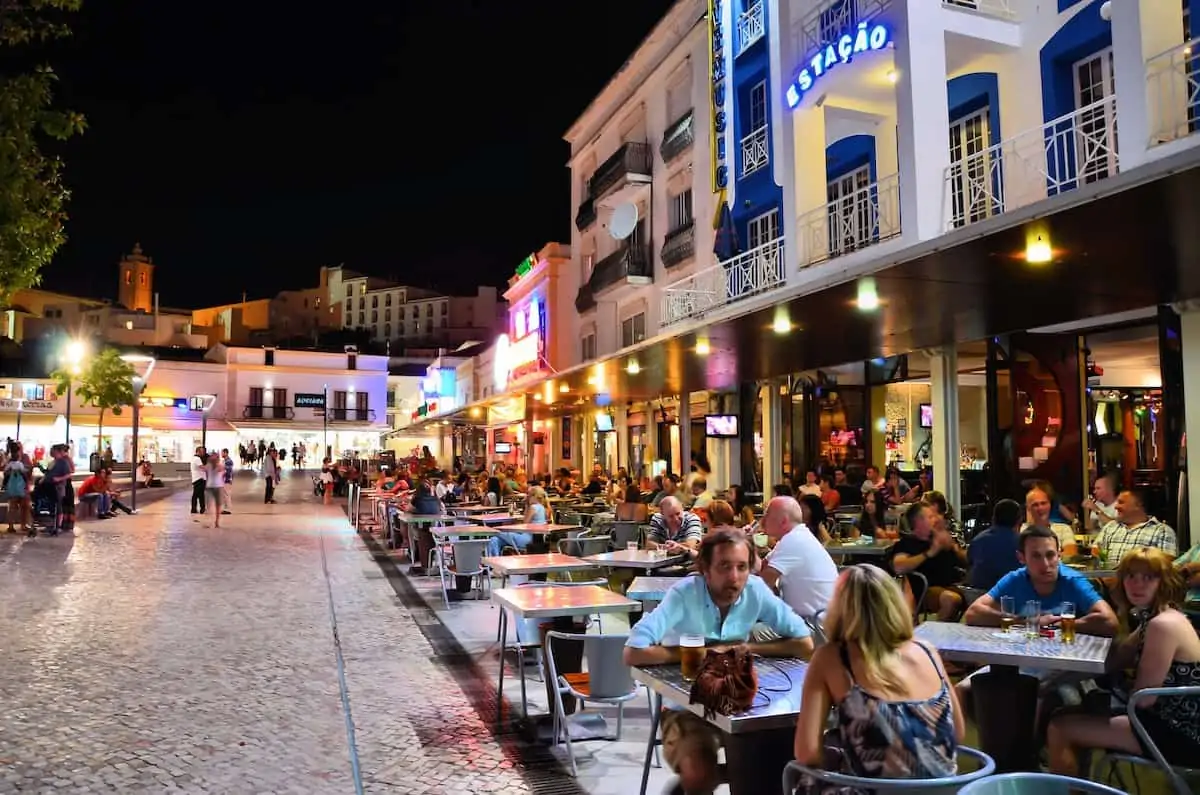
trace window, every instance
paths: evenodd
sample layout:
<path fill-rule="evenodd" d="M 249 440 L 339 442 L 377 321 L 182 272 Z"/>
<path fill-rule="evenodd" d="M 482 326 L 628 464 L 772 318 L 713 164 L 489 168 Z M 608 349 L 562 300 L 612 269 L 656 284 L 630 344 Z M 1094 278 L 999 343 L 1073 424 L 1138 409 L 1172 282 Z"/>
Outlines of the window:
<path fill-rule="evenodd" d="M 353 296 L 353 289 L 352 285 L 347 285 L 346 290 L 346 298 L 349 299 Z"/>
<path fill-rule="evenodd" d="M 441 328 L 446 328 L 448 325 L 448 318 L 444 316 L 440 318 L 439 324 Z"/>
<path fill-rule="evenodd" d="M 367 285 L 365 281 L 360 283 L 360 295 L 365 295 L 367 290 Z"/>
<path fill-rule="evenodd" d="M 377 309 L 373 309 L 371 313 L 371 322 L 373 325 L 379 323 L 379 314 Z"/>
<path fill-rule="evenodd" d="M 596 253 L 596 244 L 594 238 L 590 237 L 585 237 L 582 243 L 582 252 L 580 260 L 580 284 L 586 284 L 589 280 L 591 275 Z"/>
<path fill-rule="evenodd" d="M 345 312 L 349 315 L 353 310 L 352 303 L 352 299 L 347 299 L 345 305 Z"/>
<path fill-rule="evenodd" d="M 284 388 L 276 388 L 272 390 L 272 410 L 271 414 L 274 419 L 286 419 L 288 409 L 287 390 Z"/>
<path fill-rule="evenodd" d="M 385 322 L 383 334 L 386 340 L 391 338 L 391 324 Z"/>
<path fill-rule="evenodd" d="M 596 335 L 593 333 L 583 336 L 581 343 L 581 361 L 586 362 L 593 361 L 596 357 Z"/>
<path fill-rule="evenodd" d="M 390 409 L 396 407 L 396 393 L 394 389 L 388 389 L 386 397 L 386 407 Z"/>
<path fill-rule="evenodd" d="M 448 314 L 448 304 L 444 302 L 441 305 L 441 313 L 443 316 Z"/>
<path fill-rule="evenodd" d="M 251 387 L 249 390 L 249 399 L 246 407 L 245 414 L 247 418 L 263 418 L 264 390 L 260 387 Z"/>
<path fill-rule="evenodd" d="M 952 208 L 952 220 L 956 226 L 977 221 L 999 211 L 999 206 L 993 195 L 1000 186 L 993 181 L 999 179 L 999 174 L 993 175 L 989 146 L 988 107 L 985 107 L 951 123 L 949 128 L 951 164 L 950 181 Z"/>
<path fill-rule="evenodd" d="M 362 327 L 366 325 L 366 319 L 365 312 L 360 311 L 358 315 L 358 326 Z"/>
<path fill-rule="evenodd" d="M 144 271 L 139 274 L 139 286 L 146 286 L 147 282 L 147 275 Z"/>
<path fill-rule="evenodd" d="M 424 313 L 427 318 L 432 316 L 433 312 L 433 304 L 425 304 L 424 309 Z"/>
<path fill-rule="evenodd" d="M 379 305 L 379 296 L 373 294 L 371 304 L 372 308 L 377 308 Z"/>
<path fill-rule="evenodd" d="M 385 322 L 390 322 L 392 318 L 392 311 L 390 308 L 386 308 L 384 314 L 384 318 Z"/>
<path fill-rule="evenodd" d="M 693 190 L 689 188 L 670 198 L 669 211 L 669 232 L 680 229 L 692 224 L 693 218 Z"/>
<path fill-rule="evenodd" d="M 1075 63 L 1073 68 L 1077 110 L 1081 110 L 1076 125 L 1076 167 L 1075 176 L 1080 182 L 1089 183 L 1108 177 L 1117 171 L 1117 125 L 1114 103 L 1109 101 L 1115 92 L 1112 48 L 1108 47 L 1095 54 Z"/>
<path fill-rule="evenodd" d="M 766 80 L 751 88 L 749 96 L 749 122 L 746 133 L 754 132 L 765 126 L 768 121 L 767 92 Z"/>
<path fill-rule="evenodd" d="M 830 257 L 853 251 L 864 245 L 868 245 L 878 236 L 876 226 L 872 221 L 873 211 L 870 181 L 869 166 L 865 165 L 827 184 Z"/>
<path fill-rule="evenodd" d="M 751 250 L 777 239 L 780 235 L 778 210 L 776 209 L 748 221 L 748 245 Z"/>
<path fill-rule="evenodd" d="M 392 304 L 393 298 L 393 293 L 387 293 L 385 296 L 385 306 L 389 308 Z"/>
<path fill-rule="evenodd" d="M 347 370 L 357 370 L 357 353 L 347 353 Z"/>
<path fill-rule="evenodd" d="M 132 285 L 132 271 L 127 269 L 125 272 L 125 285 Z"/>
<path fill-rule="evenodd" d="M 690 62 L 680 69 L 683 74 L 679 74 L 668 90 L 667 102 L 668 114 L 667 124 L 672 124 L 683 116 L 692 106 L 692 76 Z"/>
<path fill-rule="evenodd" d="M 275 366 L 275 349 L 264 349 L 264 366 Z"/>
<path fill-rule="evenodd" d="M 644 340 L 646 336 L 645 331 L 645 313 L 642 312 L 625 319 L 622 323 L 621 331 L 622 339 L 622 347 L 628 347 L 638 343 Z"/>

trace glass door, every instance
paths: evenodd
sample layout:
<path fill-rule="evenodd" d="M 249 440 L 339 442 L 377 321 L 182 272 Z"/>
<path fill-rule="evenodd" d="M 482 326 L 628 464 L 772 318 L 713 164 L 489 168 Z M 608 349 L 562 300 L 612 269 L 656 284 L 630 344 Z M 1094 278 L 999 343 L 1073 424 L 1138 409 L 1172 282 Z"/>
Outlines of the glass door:
<path fill-rule="evenodd" d="M 988 152 L 990 137 L 988 118 L 989 108 L 985 107 L 951 123 L 949 129 L 951 164 L 951 191 L 953 219 L 955 227 L 972 223 L 997 213 L 1000 209 L 1000 192 L 999 175 L 992 175 L 991 157 Z"/>
<path fill-rule="evenodd" d="M 827 188 L 830 257 L 853 251 L 870 242 L 875 235 L 872 220 L 869 166 L 863 166 L 828 183 Z"/>
<path fill-rule="evenodd" d="M 1077 62 L 1073 65 L 1073 72 L 1077 111 L 1075 143 L 1076 177 L 1080 183 L 1090 183 L 1117 173 L 1117 127 L 1114 102 L 1110 101 L 1116 91 L 1113 73 L 1113 50 L 1109 47 Z"/>

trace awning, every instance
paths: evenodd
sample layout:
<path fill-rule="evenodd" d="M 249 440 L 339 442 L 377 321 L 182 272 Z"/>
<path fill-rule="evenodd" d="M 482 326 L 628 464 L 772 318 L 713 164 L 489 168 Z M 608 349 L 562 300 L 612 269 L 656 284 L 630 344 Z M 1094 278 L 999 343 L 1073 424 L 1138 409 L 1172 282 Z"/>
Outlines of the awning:
<path fill-rule="evenodd" d="M 33 427 L 52 427 L 61 415 L 54 413 L 42 413 L 20 412 L 20 423 L 22 428 Z M 0 412 L 0 424 L 7 426 L 11 425 L 16 427 L 18 412 Z"/>
<path fill-rule="evenodd" d="M 202 425 L 201 419 L 193 414 L 177 416 L 146 416 L 144 410 L 139 418 L 139 430 L 145 430 L 166 432 L 177 431 L 191 431 L 200 432 Z M 104 414 L 103 429 L 132 429 L 132 411 L 126 407 L 120 415 Z M 99 415 L 90 414 L 80 417 L 72 417 L 71 427 L 97 428 L 99 424 Z M 234 431 L 234 427 L 227 421 L 213 418 L 207 421 L 207 430 L 211 432 Z"/>

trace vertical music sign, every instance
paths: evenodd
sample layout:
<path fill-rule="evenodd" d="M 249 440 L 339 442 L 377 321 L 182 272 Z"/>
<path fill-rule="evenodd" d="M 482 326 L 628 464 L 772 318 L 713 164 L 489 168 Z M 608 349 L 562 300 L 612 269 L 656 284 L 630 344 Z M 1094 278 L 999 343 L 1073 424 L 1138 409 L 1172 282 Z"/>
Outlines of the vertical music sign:
<path fill-rule="evenodd" d="M 725 134 L 728 122 L 726 107 L 724 6 L 728 0 L 710 0 L 708 9 L 710 38 L 710 108 L 712 140 L 710 145 L 711 157 L 711 176 L 713 193 L 722 193 L 728 185 L 727 151 Z"/>

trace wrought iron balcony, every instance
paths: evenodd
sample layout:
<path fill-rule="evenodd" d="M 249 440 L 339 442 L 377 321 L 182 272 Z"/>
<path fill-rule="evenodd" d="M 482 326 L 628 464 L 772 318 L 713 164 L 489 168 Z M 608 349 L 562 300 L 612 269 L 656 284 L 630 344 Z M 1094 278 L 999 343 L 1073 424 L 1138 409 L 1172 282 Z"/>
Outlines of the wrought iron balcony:
<path fill-rule="evenodd" d="M 577 311 L 584 312 L 596 306 L 596 296 L 604 290 L 620 282 L 646 284 L 652 283 L 653 271 L 652 260 L 648 246 L 639 244 L 632 244 L 619 249 L 595 264 L 588 282 L 579 289 L 575 302 Z"/>
<path fill-rule="evenodd" d="M 1200 132 L 1200 36 L 1147 60 L 1147 93 L 1149 100 L 1151 146 L 1181 139 Z"/>
<path fill-rule="evenodd" d="M 282 406 L 252 405 L 246 405 L 243 409 L 242 415 L 244 419 L 260 419 L 289 420 L 294 419 L 294 411 L 292 407 Z"/>
<path fill-rule="evenodd" d="M 612 156 L 599 166 L 589 181 L 589 196 L 599 199 L 614 188 L 631 181 L 643 183 L 648 183 L 651 178 L 652 153 L 649 144 L 642 142 L 626 142 Z"/>
<path fill-rule="evenodd" d="M 765 124 L 746 136 L 741 140 L 742 160 L 742 173 L 745 177 L 769 164 L 768 128 Z"/>
<path fill-rule="evenodd" d="M 868 21 L 879 15 L 891 5 L 891 0 L 822 0 L 811 12 L 794 24 L 792 32 L 794 50 L 801 59 L 806 59 L 831 44 L 836 44 L 839 38 L 848 31 L 853 31 L 858 23 Z"/>
<path fill-rule="evenodd" d="M 738 49 L 737 54 L 741 55 L 757 42 L 762 39 L 765 33 L 765 26 L 764 3 L 760 0 L 739 16 L 737 24 L 738 30 Z"/>
<path fill-rule="evenodd" d="M 797 225 L 799 240 L 799 267 L 802 268 L 872 246 L 900 235 L 902 231 L 900 207 L 900 190 L 898 174 L 893 174 L 805 213 L 798 218 Z"/>
<path fill-rule="evenodd" d="M 689 109 L 682 117 L 668 127 L 664 134 L 660 149 L 660 153 L 664 162 L 669 162 L 690 148 L 694 141 L 694 109 Z"/>
<path fill-rule="evenodd" d="M 363 422 L 375 422 L 375 411 L 371 409 L 343 408 L 334 408 L 328 410 L 328 419 L 333 422 L 356 421 Z"/>
<path fill-rule="evenodd" d="M 597 218 L 597 214 L 594 201 L 591 196 L 587 196 L 580 204 L 575 220 L 576 225 L 578 230 L 582 232 L 593 224 Z"/>
<path fill-rule="evenodd" d="M 688 223 L 667 233 L 665 237 L 661 253 L 661 258 L 665 267 L 670 268 L 694 256 L 695 226 L 694 221 L 689 221 Z"/>
<path fill-rule="evenodd" d="M 665 327 L 689 319 L 697 318 L 742 300 L 778 289 L 786 285 L 784 250 L 784 239 L 778 238 L 756 248 L 710 267 L 701 270 L 668 285 L 663 289 L 661 299 L 661 325 Z"/>

